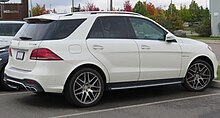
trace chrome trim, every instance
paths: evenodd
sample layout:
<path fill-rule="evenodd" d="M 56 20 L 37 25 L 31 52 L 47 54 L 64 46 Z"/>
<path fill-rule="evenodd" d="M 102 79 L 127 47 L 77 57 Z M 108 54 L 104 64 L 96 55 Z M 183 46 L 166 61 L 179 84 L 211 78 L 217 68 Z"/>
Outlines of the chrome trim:
<path fill-rule="evenodd" d="M 29 49 L 25 49 L 15 48 L 11 48 L 14 50 L 25 51 L 29 51 Z"/>
<path fill-rule="evenodd" d="M 139 88 L 148 87 L 159 86 L 166 85 L 179 84 L 183 82 L 181 81 L 177 82 L 173 82 L 167 83 L 155 84 L 147 85 L 133 86 L 121 87 L 117 87 L 113 88 L 115 87 L 110 88 L 110 90 L 119 90 L 126 89 Z"/>
<path fill-rule="evenodd" d="M 30 91 L 32 91 L 33 88 L 34 92 L 37 92 L 37 89 L 33 87 L 27 86 L 26 87 L 23 83 L 15 81 L 10 79 L 6 79 L 6 81 L 7 81 L 21 85 L 27 90 Z M 18 87 L 8 84 L 7 83 L 8 86 L 13 88 L 17 88 Z"/>
<path fill-rule="evenodd" d="M 12 67 L 10 68 L 9 69 L 17 71 L 30 72 L 33 70 L 28 70 L 20 69 Z"/>

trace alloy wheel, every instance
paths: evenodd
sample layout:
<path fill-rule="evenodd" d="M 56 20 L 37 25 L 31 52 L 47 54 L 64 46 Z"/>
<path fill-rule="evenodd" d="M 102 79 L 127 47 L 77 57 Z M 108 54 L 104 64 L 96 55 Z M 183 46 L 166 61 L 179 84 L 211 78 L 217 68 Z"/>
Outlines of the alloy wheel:
<path fill-rule="evenodd" d="M 202 63 L 196 63 L 192 65 L 191 64 L 190 68 L 189 68 L 185 79 L 190 88 L 196 90 L 201 90 L 205 88 L 209 83 L 212 78 L 211 70 L 210 69 L 206 64 Z"/>
<path fill-rule="evenodd" d="M 90 104 L 97 100 L 101 92 L 101 82 L 99 77 L 95 74 L 91 72 L 84 72 L 80 74 L 75 80 L 73 84 L 73 90 L 75 98 L 81 103 L 84 104 Z"/>

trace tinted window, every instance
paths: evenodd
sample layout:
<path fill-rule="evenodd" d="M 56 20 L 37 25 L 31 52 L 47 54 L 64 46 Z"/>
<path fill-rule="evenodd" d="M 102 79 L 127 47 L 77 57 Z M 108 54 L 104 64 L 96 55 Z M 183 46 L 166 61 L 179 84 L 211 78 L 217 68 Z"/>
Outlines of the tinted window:
<path fill-rule="evenodd" d="M 15 35 L 19 30 L 22 26 L 24 24 L 0 24 L 0 36 L 15 36 Z"/>
<path fill-rule="evenodd" d="M 84 19 L 77 19 L 75 20 L 61 20 L 57 21 L 45 20 L 44 21 L 40 20 L 29 20 L 27 24 L 23 27 L 21 32 L 17 35 L 16 34 L 16 38 L 23 37 L 27 37 L 32 39 L 33 40 L 50 40 L 63 39 L 67 37 L 77 29 L 80 25 L 81 24 L 86 20 Z"/>
<path fill-rule="evenodd" d="M 128 27 L 127 23 L 126 18 L 122 17 L 101 17 L 97 19 L 93 26 L 89 35 L 89 38 L 123 38 L 121 39 L 126 38 L 130 38 L 131 36 L 131 34 Z"/>
<path fill-rule="evenodd" d="M 165 31 L 158 26 L 152 22 L 145 19 L 137 18 L 129 18 L 130 21 L 136 36 L 136 38 L 140 39 L 153 40 L 165 40 Z"/>

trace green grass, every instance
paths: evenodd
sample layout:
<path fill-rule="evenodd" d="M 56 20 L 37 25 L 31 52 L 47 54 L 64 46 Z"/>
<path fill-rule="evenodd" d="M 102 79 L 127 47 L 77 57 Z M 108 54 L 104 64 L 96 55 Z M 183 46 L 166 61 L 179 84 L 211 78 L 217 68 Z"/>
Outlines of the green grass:
<path fill-rule="evenodd" d="M 218 71 L 218 76 L 217 80 L 220 80 L 220 67 L 219 65 L 218 69 L 217 73 Z"/>
<path fill-rule="evenodd" d="M 188 36 L 185 38 L 189 38 L 199 40 L 220 40 L 220 37 L 207 37 L 193 36 Z"/>

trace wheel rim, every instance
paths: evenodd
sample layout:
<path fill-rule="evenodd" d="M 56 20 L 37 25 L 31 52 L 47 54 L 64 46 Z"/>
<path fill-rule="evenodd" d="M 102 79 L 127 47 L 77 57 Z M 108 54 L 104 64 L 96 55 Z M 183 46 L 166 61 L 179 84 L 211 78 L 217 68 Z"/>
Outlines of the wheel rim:
<path fill-rule="evenodd" d="M 74 94 L 76 98 L 80 103 L 85 104 L 90 104 L 96 101 L 98 98 L 101 92 L 101 82 L 99 77 L 95 74 L 91 72 L 85 72 L 83 73 L 82 73 L 78 76 L 74 82 L 73 89 Z"/>
<path fill-rule="evenodd" d="M 192 65 L 191 65 L 189 69 L 188 70 L 186 78 L 186 81 L 191 88 L 196 90 L 200 90 L 206 87 L 209 83 L 212 77 L 211 75 L 211 71 L 209 67 L 206 65 L 202 63 L 197 63 Z"/>

